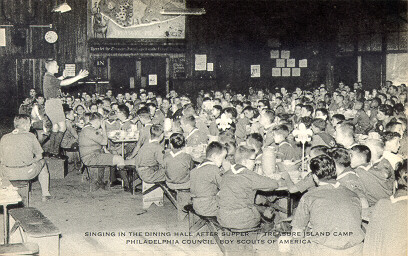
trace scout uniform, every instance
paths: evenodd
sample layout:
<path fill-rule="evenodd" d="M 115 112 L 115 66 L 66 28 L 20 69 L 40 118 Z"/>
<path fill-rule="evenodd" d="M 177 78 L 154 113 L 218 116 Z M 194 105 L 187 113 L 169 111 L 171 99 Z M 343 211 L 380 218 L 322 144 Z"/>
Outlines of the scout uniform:
<path fill-rule="evenodd" d="M 187 147 L 193 150 L 192 151 L 191 156 L 195 162 L 201 162 L 204 160 L 205 156 L 205 150 L 203 151 L 204 148 L 207 144 L 208 140 L 208 136 L 196 128 L 194 128 L 186 137 L 185 135 L 186 147 Z"/>
<path fill-rule="evenodd" d="M 163 167 L 164 163 L 163 157 L 164 157 L 163 152 L 164 148 L 157 139 L 152 139 L 154 140 L 149 139 L 148 141 L 144 143 L 136 157 L 136 165 L 138 173 L 141 179 L 145 182 L 149 183 L 153 183 L 165 180 L 165 175 Z"/>
<path fill-rule="evenodd" d="M 177 153 L 170 151 L 165 154 L 164 159 L 164 166 L 166 177 L 166 182 L 170 189 L 190 189 L 190 171 L 193 167 L 193 161 L 190 155 L 182 151 L 178 151 Z"/>

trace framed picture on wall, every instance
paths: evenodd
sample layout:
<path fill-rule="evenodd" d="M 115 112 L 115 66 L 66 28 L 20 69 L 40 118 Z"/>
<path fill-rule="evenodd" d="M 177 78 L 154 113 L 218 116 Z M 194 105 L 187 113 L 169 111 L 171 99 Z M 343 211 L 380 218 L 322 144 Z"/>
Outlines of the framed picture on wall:
<path fill-rule="evenodd" d="M 251 65 L 251 77 L 254 78 L 259 77 L 261 76 L 260 65 Z"/>
<path fill-rule="evenodd" d="M 281 75 L 281 68 L 272 68 L 272 77 L 280 77 Z"/>

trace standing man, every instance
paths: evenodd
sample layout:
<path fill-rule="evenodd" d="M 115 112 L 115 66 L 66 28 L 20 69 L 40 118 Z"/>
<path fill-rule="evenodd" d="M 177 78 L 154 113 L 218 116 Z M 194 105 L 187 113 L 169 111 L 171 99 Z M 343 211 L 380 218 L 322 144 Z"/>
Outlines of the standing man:
<path fill-rule="evenodd" d="M 45 112 L 47 116 L 48 116 L 52 123 L 52 130 L 48 144 L 47 151 L 50 156 L 55 156 L 59 155 L 59 149 L 64 133 L 66 129 L 65 121 L 65 117 L 60 97 L 60 90 L 61 86 L 66 86 L 71 84 L 79 80 L 88 76 L 89 72 L 86 70 L 81 70 L 77 76 L 70 78 L 66 79 L 66 71 L 63 72 L 63 76 L 57 78 L 54 76 L 58 71 L 59 67 L 56 60 L 47 60 L 45 63 L 45 67 L 47 71 L 44 76 L 43 81 L 43 85 L 44 97 L 46 98 L 45 107 Z"/>

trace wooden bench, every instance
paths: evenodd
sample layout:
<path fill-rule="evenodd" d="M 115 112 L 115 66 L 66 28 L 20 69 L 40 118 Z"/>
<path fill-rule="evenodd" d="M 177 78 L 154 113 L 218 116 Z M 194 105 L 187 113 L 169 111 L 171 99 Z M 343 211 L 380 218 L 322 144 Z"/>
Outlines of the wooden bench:
<path fill-rule="evenodd" d="M 177 205 L 177 201 L 175 197 L 170 190 L 165 182 L 165 181 L 153 183 L 147 183 L 142 181 L 142 185 L 143 191 L 142 193 L 143 197 L 143 208 L 146 209 L 153 203 L 158 204 L 156 205 L 161 206 L 163 202 L 163 196 L 159 193 L 151 199 L 145 196 L 150 193 L 154 193 L 155 190 L 161 188 L 162 191 L 175 207 L 178 208 Z"/>
<path fill-rule="evenodd" d="M 37 244 L 33 243 L 18 243 L 16 244 L 9 244 L 3 245 L 5 244 L 0 245 L 0 255 L 38 255 L 39 251 L 39 248 Z"/>
<path fill-rule="evenodd" d="M 30 180 L 17 180 L 13 181 L 10 181 L 10 182 L 14 187 L 18 188 L 18 191 L 21 197 L 22 197 L 22 201 L 24 206 L 29 206 L 31 186 L 32 181 Z"/>
<path fill-rule="evenodd" d="M 60 243 L 59 239 L 61 233 L 57 227 L 47 218 L 38 210 L 32 207 L 25 207 L 23 208 L 19 208 L 13 209 L 9 211 L 10 217 L 10 225 L 12 227 L 10 231 L 10 240 L 13 242 L 30 242 L 37 243 L 39 247 L 41 255 L 59 255 L 60 251 Z M 15 232 L 18 231 L 19 235 Z"/>
<path fill-rule="evenodd" d="M 45 158 L 50 176 L 50 179 L 64 179 L 68 173 L 68 163 L 67 159 L 52 158 L 46 157 Z"/>
<path fill-rule="evenodd" d="M 93 184 L 94 180 L 95 182 L 95 177 L 97 178 L 99 170 L 99 169 L 112 168 L 112 166 L 110 165 L 85 165 L 81 160 L 82 164 L 81 170 L 82 174 L 82 182 L 84 182 L 84 180 L 87 180 L 89 184 L 89 191 L 92 192 L 94 191 Z M 94 169 L 98 171 L 95 173 Z"/>

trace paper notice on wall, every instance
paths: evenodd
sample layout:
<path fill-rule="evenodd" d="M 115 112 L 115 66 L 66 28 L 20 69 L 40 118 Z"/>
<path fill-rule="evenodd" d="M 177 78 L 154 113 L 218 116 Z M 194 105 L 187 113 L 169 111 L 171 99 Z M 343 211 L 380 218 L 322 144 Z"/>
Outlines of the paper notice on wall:
<path fill-rule="evenodd" d="M 260 65 L 251 65 L 251 77 L 260 77 Z"/>
<path fill-rule="evenodd" d="M 65 64 L 65 74 L 67 77 L 71 77 L 76 76 L 76 65 L 74 64 Z"/>
<path fill-rule="evenodd" d="M 291 68 L 282 68 L 282 75 L 283 77 L 287 77 L 291 76 Z"/>
<path fill-rule="evenodd" d="M 295 65 L 296 67 L 295 62 L 296 64 L 295 59 L 287 59 L 287 67 L 295 67 Z"/>
<path fill-rule="evenodd" d="M 284 50 L 281 51 L 281 56 L 279 56 L 283 59 L 289 59 L 290 57 L 290 51 Z"/>
<path fill-rule="evenodd" d="M 307 59 L 303 59 L 299 60 L 299 67 L 303 68 L 307 67 Z"/>
<path fill-rule="evenodd" d="M 198 71 L 206 71 L 207 69 L 207 55 L 203 54 L 196 54 L 195 57 L 195 70 Z"/>
<path fill-rule="evenodd" d="M 5 28 L 0 28 L 0 46 L 6 46 L 6 32 Z"/>
<path fill-rule="evenodd" d="M 273 59 L 278 59 L 279 57 L 279 50 L 271 50 L 270 53 L 270 58 Z"/>
<path fill-rule="evenodd" d="M 214 68 L 213 63 L 207 63 L 207 71 L 211 71 L 209 72 L 214 71 Z"/>
<path fill-rule="evenodd" d="M 281 75 L 281 68 L 272 68 L 272 77 L 280 77 Z"/>
<path fill-rule="evenodd" d="M 276 59 L 276 67 L 285 67 L 285 59 Z"/>
<path fill-rule="evenodd" d="M 151 85 L 157 85 L 157 75 L 155 74 L 149 74 L 148 79 L 148 84 Z"/>
<path fill-rule="evenodd" d="M 292 76 L 295 77 L 299 77 L 300 75 L 300 68 L 292 68 Z"/>

